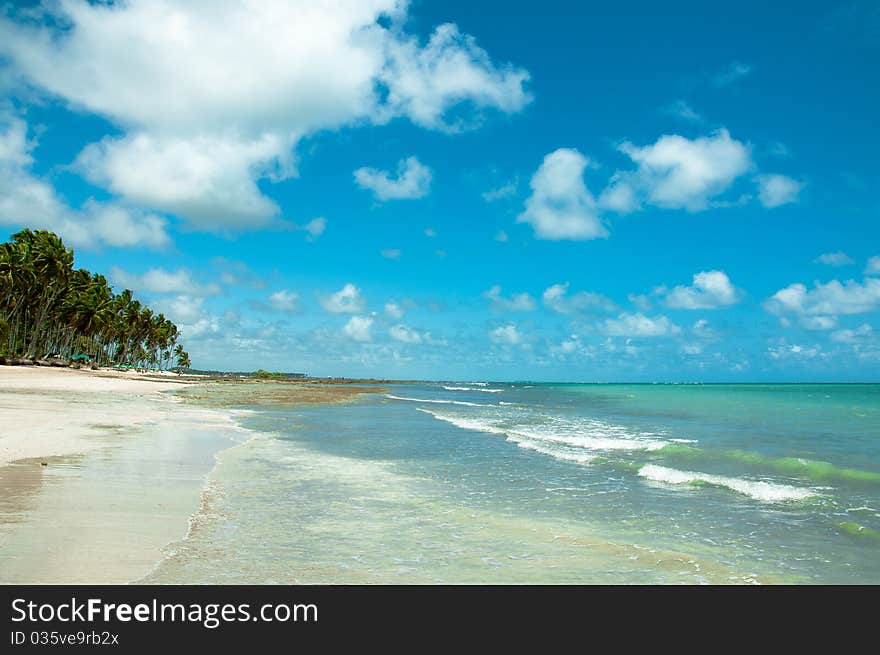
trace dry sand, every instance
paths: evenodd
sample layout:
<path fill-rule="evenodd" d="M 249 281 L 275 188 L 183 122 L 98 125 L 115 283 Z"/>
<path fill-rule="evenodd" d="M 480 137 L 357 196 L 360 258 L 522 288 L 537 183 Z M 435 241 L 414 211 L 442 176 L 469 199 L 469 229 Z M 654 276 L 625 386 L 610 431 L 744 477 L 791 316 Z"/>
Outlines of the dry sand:
<path fill-rule="evenodd" d="M 181 383 L 173 380 L 163 381 L 148 380 L 136 373 L 97 372 L 68 369 L 32 367 L 0 366 L 0 466 L 17 460 L 83 453 L 106 444 L 104 440 L 94 438 L 129 427 L 167 419 L 177 399 L 160 392 L 181 387 Z"/>

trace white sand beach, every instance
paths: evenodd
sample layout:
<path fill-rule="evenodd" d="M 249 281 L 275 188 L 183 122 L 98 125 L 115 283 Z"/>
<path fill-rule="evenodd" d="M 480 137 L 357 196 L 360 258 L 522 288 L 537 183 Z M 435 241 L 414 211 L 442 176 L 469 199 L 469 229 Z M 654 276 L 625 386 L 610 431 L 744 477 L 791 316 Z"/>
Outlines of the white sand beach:
<path fill-rule="evenodd" d="M 163 557 L 163 547 L 186 536 L 190 516 L 198 509 L 207 476 L 219 452 L 246 439 L 246 432 L 237 427 L 229 410 L 195 408 L 164 392 L 189 384 L 170 378 L 158 381 L 136 373 L 0 366 L 0 583 L 125 583 L 142 577 Z"/>

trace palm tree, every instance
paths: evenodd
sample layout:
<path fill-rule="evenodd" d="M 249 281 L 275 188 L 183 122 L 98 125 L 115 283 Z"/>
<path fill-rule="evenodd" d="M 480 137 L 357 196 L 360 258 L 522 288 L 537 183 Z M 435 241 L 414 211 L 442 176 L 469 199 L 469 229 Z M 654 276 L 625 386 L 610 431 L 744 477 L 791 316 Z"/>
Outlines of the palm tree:
<path fill-rule="evenodd" d="M 53 354 L 64 357 L 77 353 L 88 353 L 96 363 L 130 366 L 167 366 L 173 357 L 189 366 L 189 358 L 178 343 L 179 331 L 176 325 L 137 301 L 129 289 L 115 295 L 104 276 L 73 268 L 74 254 L 57 235 L 47 231 L 25 229 L 14 234 L 10 242 L 0 244 L 0 353 L 31 358 Z"/>

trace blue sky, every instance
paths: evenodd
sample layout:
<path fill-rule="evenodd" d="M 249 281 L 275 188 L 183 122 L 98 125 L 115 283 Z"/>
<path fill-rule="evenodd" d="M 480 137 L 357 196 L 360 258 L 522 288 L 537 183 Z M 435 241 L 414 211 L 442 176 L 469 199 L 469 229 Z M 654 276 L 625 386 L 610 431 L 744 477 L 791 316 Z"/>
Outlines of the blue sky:
<path fill-rule="evenodd" d="M 64 2 L 8 4 L 0 23 L 0 234 L 4 238 L 23 226 L 53 229 L 75 248 L 79 265 L 104 274 L 177 322 L 197 368 L 298 370 L 317 375 L 607 381 L 877 381 L 880 368 L 880 189 L 877 63 L 880 59 L 880 12 L 874 2 L 717 3 L 591 3 L 322 1 Z"/>

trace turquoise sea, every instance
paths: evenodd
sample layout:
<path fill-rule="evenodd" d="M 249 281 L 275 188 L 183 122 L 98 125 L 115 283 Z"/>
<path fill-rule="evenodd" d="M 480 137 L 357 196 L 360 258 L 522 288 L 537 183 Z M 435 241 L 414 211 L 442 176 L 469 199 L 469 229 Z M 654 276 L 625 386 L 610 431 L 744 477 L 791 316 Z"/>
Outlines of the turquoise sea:
<path fill-rule="evenodd" d="M 392 385 L 349 404 L 307 406 L 257 405 L 237 414 L 253 437 L 220 455 L 186 539 L 168 546 L 167 556 L 144 582 L 249 583 L 880 583 L 880 385 L 676 385 L 495 383 L 478 381 Z"/>

